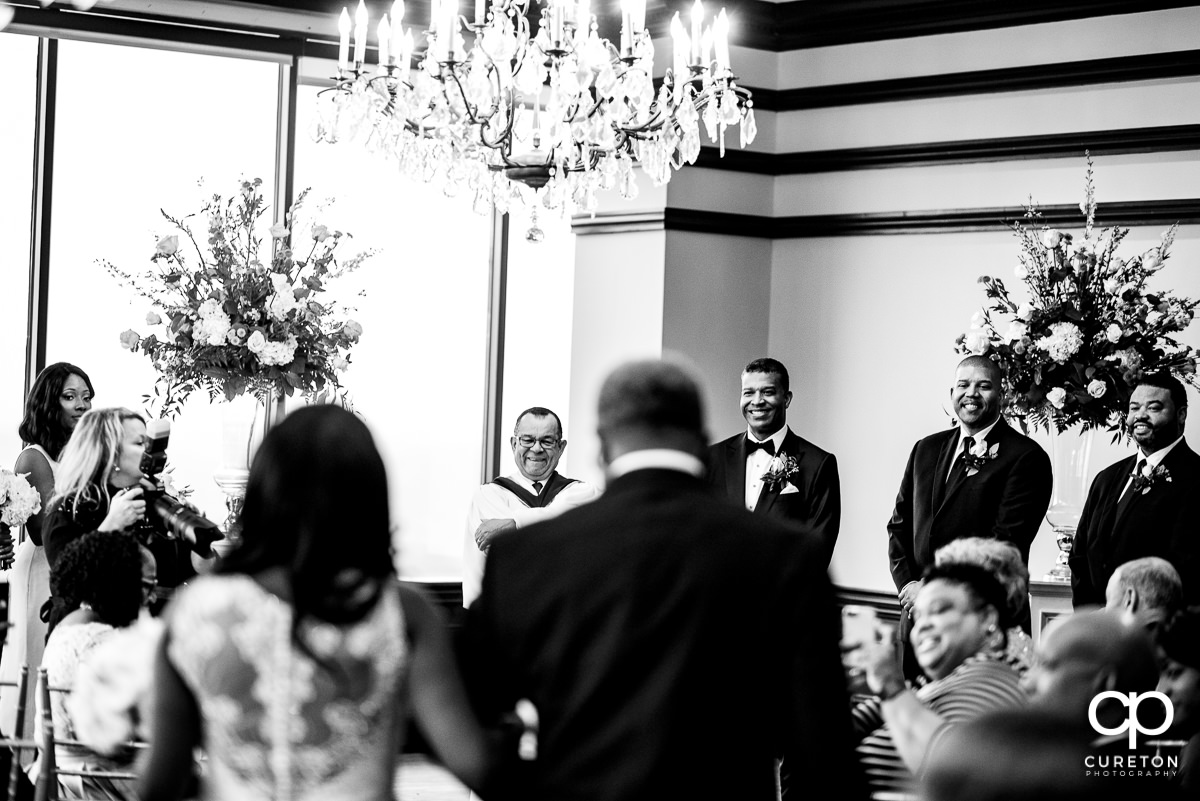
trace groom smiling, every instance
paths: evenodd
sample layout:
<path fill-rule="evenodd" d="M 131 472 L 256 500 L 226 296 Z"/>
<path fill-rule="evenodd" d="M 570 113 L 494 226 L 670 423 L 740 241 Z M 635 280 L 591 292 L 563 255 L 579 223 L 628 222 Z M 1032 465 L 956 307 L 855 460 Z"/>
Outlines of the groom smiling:
<path fill-rule="evenodd" d="M 836 457 L 792 432 L 786 422 L 786 414 L 793 397 L 787 368 L 774 358 L 760 358 L 750 362 L 741 373 L 741 411 L 747 423 L 746 431 L 710 446 L 708 454 L 708 479 L 718 492 L 755 513 L 773 517 L 819 537 L 827 563 L 831 556 L 839 532 L 841 507 L 839 478 Z"/>

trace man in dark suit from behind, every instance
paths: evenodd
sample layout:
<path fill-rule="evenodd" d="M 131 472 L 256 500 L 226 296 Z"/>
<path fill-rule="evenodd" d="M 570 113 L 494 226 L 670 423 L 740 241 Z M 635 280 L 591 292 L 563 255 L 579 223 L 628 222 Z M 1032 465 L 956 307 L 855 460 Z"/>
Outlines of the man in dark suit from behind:
<path fill-rule="evenodd" d="M 1069 563 L 1071 569 L 1074 606 L 1105 603 L 1105 590 L 1112 573 L 1124 562 L 1148 556 L 1159 556 L 1175 566 L 1182 581 L 1185 604 L 1200 604 L 1200 539 L 1196 518 L 1200 512 L 1200 458 L 1184 440 L 1184 426 L 1187 414 L 1187 397 L 1183 385 L 1169 374 L 1146 375 L 1131 394 L 1125 423 L 1140 452 L 1103 469 L 1093 482 L 1084 505 Z"/>
<path fill-rule="evenodd" d="M 817 536 L 823 546 L 828 565 L 839 533 L 841 508 L 840 485 L 836 457 L 791 431 L 786 421 L 786 414 L 793 397 L 788 371 L 782 363 L 771 357 L 752 360 L 744 369 L 741 378 L 741 409 L 748 430 L 711 445 L 708 452 L 708 481 L 724 496 L 757 514 L 771 517 L 794 525 Z M 773 482 L 767 476 L 772 464 L 782 465 L 789 475 Z"/>
<path fill-rule="evenodd" d="M 949 395 L 959 426 L 923 438 L 916 443 L 910 455 L 888 525 L 890 569 L 904 613 L 902 620 L 903 639 L 907 644 L 911 605 L 921 585 L 920 576 L 933 563 L 936 550 L 954 539 L 969 537 L 994 538 L 1015 544 L 1027 566 L 1029 550 L 1050 502 L 1053 478 L 1049 457 L 1035 442 L 1011 428 L 1001 417 L 1002 372 L 994 362 L 984 356 L 968 356 L 959 363 Z M 916 668 L 906 647 L 906 673 L 911 676 Z"/>
<path fill-rule="evenodd" d="M 469 691 L 483 722 L 490 723 L 525 698 L 539 710 L 537 758 L 485 787 L 485 798 L 530 801 L 660 801 L 671 798 L 764 800 L 776 798 L 775 756 L 781 752 L 797 755 L 793 773 L 813 798 L 859 798 L 862 786 L 852 759 L 847 695 L 838 650 L 840 623 L 817 540 L 716 498 L 702 481 L 705 434 L 698 386 L 685 370 L 668 362 L 648 361 L 623 365 L 608 377 L 600 392 L 598 426 L 609 485 L 599 500 L 554 519 L 495 537 L 480 597 L 468 611 L 463 633 L 462 661 Z"/>

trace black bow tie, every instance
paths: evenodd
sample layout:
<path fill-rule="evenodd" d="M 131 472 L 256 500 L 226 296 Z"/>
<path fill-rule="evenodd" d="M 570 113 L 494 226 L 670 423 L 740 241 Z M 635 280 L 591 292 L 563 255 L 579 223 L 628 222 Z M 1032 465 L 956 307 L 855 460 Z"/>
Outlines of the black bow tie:
<path fill-rule="evenodd" d="M 754 441 L 747 436 L 746 443 L 746 451 L 748 456 L 756 451 L 760 449 L 765 450 L 768 454 L 772 456 L 776 455 L 776 448 L 773 440 L 769 440 L 761 442 Z"/>

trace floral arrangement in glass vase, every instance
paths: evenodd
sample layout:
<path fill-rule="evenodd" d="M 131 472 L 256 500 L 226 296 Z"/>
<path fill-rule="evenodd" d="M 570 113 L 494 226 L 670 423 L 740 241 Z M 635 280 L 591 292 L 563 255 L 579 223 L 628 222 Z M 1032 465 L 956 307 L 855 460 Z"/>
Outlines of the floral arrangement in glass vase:
<path fill-rule="evenodd" d="M 159 375 L 153 401 L 161 403 L 160 415 L 175 417 L 185 399 L 196 390 L 206 390 L 212 400 L 252 393 L 265 402 L 296 392 L 322 400 L 335 397 L 347 403 L 338 375 L 350 365 L 349 352 L 363 331 L 338 303 L 318 301 L 329 281 L 358 268 L 369 251 L 339 262 L 336 255 L 340 241 L 350 234 L 299 218 L 308 189 L 302 192 L 284 218 L 268 228 L 270 254 L 260 258 L 262 219 L 268 208 L 260 189 L 262 180 L 242 181 L 239 192 L 227 199 L 215 193 L 196 214 L 178 219 L 162 211 L 163 216 L 192 244 L 198 262 L 189 265 L 178 233 L 159 238 L 148 270 L 135 276 L 104 260 L 99 261 L 112 275 L 154 304 L 157 310 L 147 314 L 146 325 L 164 327 L 162 333 L 143 336 L 131 329 L 120 334 L 122 348 L 148 355 Z M 207 248 L 203 248 L 188 223 L 194 217 L 207 218 Z"/>
<path fill-rule="evenodd" d="M 11 540 L 11 529 L 25 525 L 30 517 L 41 510 L 41 499 L 39 494 L 28 481 L 25 474 L 19 474 L 0 467 L 0 540 Z M 12 556 L 0 558 L 0 569 L 8 569 L 12 563 Z"/>
<path fill-rule="evenodd" d="M 1145 373 L 1168 371 L 1196 387 L 1196 351 L 1172 338 L 1191 323 L 1198 301 L 1150 289 L 1149 278 L 1160 271 L 1168 257 L 1177 225 L 1162 234 L 1160 244 L 1127 259 L 1116 254 L 1129 229 L 1112 227 L 1096 232 L 1092 161 L 1088 155 L 1085 199 L 1079 206 L 1086 220 L 1082 238 L 1046 226 L 1032 200 L 1026 208 L 1026 223 L 1011 223 L 1022 247 L 1015 274 L 1028 290 L 1028 301 L 1016 300 L 999 277 L 980 277 L 989 301 L 972 319 L 972 328 L 957 339 L 957 353 L 985 355 L 1000 364 L 1006 378 L 1006 415 L 1028 426 L 1061 432 L 1078 424 L 1083 431 L 1106 428 L 1121 437 L 1123 418 L 1133 386 Z"/>

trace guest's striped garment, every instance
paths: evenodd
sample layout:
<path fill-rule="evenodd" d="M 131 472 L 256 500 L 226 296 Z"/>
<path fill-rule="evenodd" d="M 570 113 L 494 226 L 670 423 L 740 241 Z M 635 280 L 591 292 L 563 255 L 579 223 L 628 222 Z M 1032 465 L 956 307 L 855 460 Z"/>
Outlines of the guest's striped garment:
<path fill-rule="evenodd" d="M 969 659 L 943 679 L 931 682 L 916 691 L 918 699 L 927 707 L 940 715 L 947 722 L 934 736 L 930 749 L 951 730 L 953 724 L 973 719 L 992 711 L 1024 706 L 1028 698 L 1019 686 L 1017 673 L 1007 664 L 989 656 L 977 656 Z M 884 724 L 880 700 L 873 698 L 859 704 L 852 712 L 856 732 L 865 735 L 857 747 L 858 757 L 870 784 L 873 797 L 895 797 L 915 793 L 915 778 L 903 763 L 888 728 Z"/>

